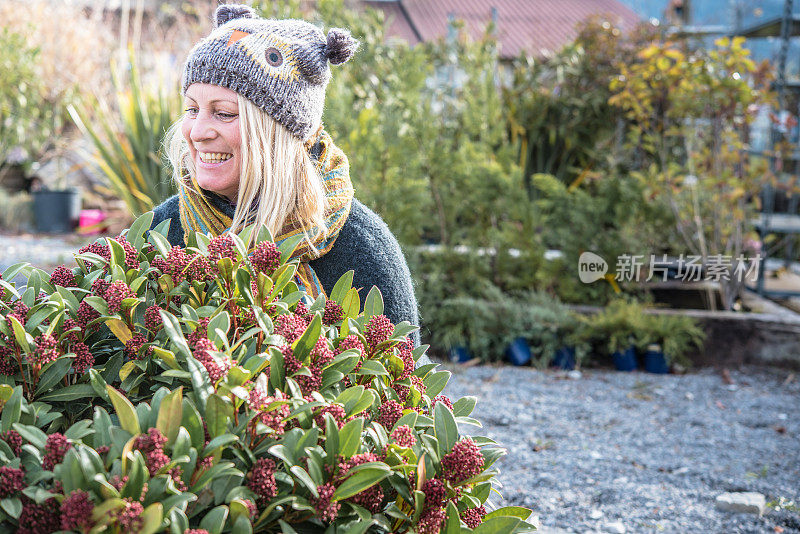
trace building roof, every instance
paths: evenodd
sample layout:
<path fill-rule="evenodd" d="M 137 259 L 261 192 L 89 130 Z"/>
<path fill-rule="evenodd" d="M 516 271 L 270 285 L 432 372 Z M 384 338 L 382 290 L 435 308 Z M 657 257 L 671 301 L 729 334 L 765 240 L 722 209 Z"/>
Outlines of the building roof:
<path fill-rule="evenodd" d="M 577 36 L 576 24 L 594 15 L 605 15 L 625 29 L 631 28 L 640 20 L 635 12 L 616 0 L 364 0 L 363 4 L 383 11 L 389 21 L 388 32 L 390 36 L 402 38 L 413 45 L 421 41 L 433 41 L 447 36 L 450 17 L 463 20 L 471 36 L 476 39 L 480 37 L 493 17 L 493 8 L 496 9 L 497 36 L 500 47 L 500 58 L 514 58 L 523 51 L 533 55 L 540 55 L 545 52 L 558 50 Z"/>

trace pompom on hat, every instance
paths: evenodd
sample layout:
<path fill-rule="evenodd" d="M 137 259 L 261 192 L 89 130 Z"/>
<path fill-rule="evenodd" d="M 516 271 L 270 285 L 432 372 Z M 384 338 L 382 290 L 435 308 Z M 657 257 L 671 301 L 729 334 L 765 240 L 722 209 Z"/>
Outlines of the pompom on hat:
<path fill-rule="evenodd" d="M 248 5 L 220 5 L 215 12 L 215 26 L 210 35 L 198 43 L 190 52 L 183 70 L 182 89 L 184 94 L 192 83 L 206 83 L 228 88 L 248 99 L 305 143 L 319 127 L 324 105 L 325 90 L 331 76 L 329 64 L 338 65 L 350 59 L 360 44 L 345 29 L 331 28 L 326 35 L 317 27 L 302 20 L 277 20 L 260 18 Z"/>

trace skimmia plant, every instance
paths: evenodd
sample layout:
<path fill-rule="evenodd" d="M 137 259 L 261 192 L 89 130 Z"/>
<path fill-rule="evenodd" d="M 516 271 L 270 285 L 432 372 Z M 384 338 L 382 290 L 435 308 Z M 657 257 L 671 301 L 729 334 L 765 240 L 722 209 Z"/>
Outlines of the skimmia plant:
<path fill-rule="evenodd" d="M 153 213 L 142 215 L 123 236 L 102 239 L 78 251 L 75 268 L 59 267 L 51 274 L 24 264 L 6 269 L 0 287 L 0 531 L 40 534 L 50 532 L 169 533 L 330 532 L 504 533 L 532 531 L 527 508 L 509 507 L 492 510 L 487 500 L 494 489 L 495 461 L 505 452 L 489 439 L 461 434 L 460 426 L 478 423 L 470 417 L 476 401 L 471 396 L 452 401 L 441 394 L 450 374 L 431 365 L 414 366 L 426 347 L 414 348 L 408 337 L 416 328 L 406 322 L 395 325 L 384 315 L 381 294 L 373 287 L 363 308 L 349 271 L 328 296 L 309 303 L 292 280 L 297 264 L 287 260 L 298 241 L 275 244 L 267 232 L 259 233 L 257 247 L 248 255 L 245 235 L 192 235 L 187 248 L 170 247 L 164 236 L 167 222 L 148 232 Z M 19 290 L 12 280 L 21 276 L 27 281 Z"/>

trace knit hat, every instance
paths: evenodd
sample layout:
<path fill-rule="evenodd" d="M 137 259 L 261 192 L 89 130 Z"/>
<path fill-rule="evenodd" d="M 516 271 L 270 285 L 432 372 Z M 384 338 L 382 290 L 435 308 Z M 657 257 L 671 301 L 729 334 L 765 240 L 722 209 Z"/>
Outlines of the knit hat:
<path fill-rule="evenodd" d="M 185 64 L 182 81 L 183 93 L 194 83 L 207 83 L 227 88 L 245 97 L 267 113 L 302 141 L 306 141 L 319 128 L 323 111 L 325 90 L 331 76 L 329 64 L 345 63 L 357 49 L 358 43 L 347 30 L 336 28 L 329 29 L 327 36 L 316 26 L 301 20 L 276 20 L 259 18 L 248 5 L 220 5 L 215 12 L 215 29 L 192 49 Z"/>

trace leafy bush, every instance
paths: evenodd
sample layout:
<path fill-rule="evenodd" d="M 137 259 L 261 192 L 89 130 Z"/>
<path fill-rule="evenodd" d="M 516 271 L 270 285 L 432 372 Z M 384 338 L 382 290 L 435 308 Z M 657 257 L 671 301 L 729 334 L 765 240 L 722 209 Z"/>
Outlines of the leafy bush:
<path fill-rule="evenodd" d="M 90 159 L 94 161 L 104 177 L 111 193 L 124 201 L 131 214 L 139 215 L 151 209 L 175 192 L 169 166 L 164 164 L 161 150 L 164 137 L 169 127 L 180 115 L 181 98 L 177 91 L 168 91 L 162 88 L 156 89 L 141 83 L 137 63 L 131 51 L 129 66 L 129 79 L 123 82 L 115 75 L 113 79 L 116 92 L 116 103 L 120 119 L 110 105 L 102 99 L 90 98 L 83 103 L 80 110 L 70 106 L 70 113 L 74 121 L 91 140 L 96 151 Z M 95 122 L 87 120 L 93 113 Z"/>
<path fill-rule="evenodd" d="M 706 336 L 705 332 L 696 320 L 684 315 L 668 314 L 649 314 L 644 317 L 641 329 L 636 336 L 638 348 L 645 350 L 649 344 L 658 344 L 662 350 L 668 363 L 677 363 L 685 367 L 690 367 L 692 362 L 686 354 L 693 349 L 701 349 Z"/>
<path fill-rule="evenodd" d="M 363 312 L 349 272 L 337 283 L 330 296 L 308 303 L 292 280 L 297 263 L 287 260 L 297 241 L 275 245 L 263 230 L 250 256 L 243 244 L 244 234 L 215 237 L 193 234 L 188 249 L 170 248 L 164 236 L 168 221 L 146 234 L 153 216 L 150 212 L 136 220 L 125 235 L 98 241 L 78 251 L 76 268 L 61 267 L 51 274 L 19 263 L 3 272 L 0 326 L 0 527 L 25 532 L 108 530 L 144 533 L 201 529 L 212 532 L 405 532 L 469 531 L 480 524 L 481 532 L 519 532 L 531 529 L 528 510 L 511 506 L 485 513 L 495 474 L 494 463 L 505 452 L 487 438 L 462 436 L 458 426 L 478 423 L 469 416 L 475 405 L 474 397 L 451 401 L 440 394 L 450 375 L 431 364 L 414 368 L 425 347 L 413 348 L 407 336 L 416 329 L 406 322 L 393 326 L 383 314 L 383 302 L 376 288 L 367 295 Z M 29 281 L 23 293 L 6 281 L 23 272 Z"/>

